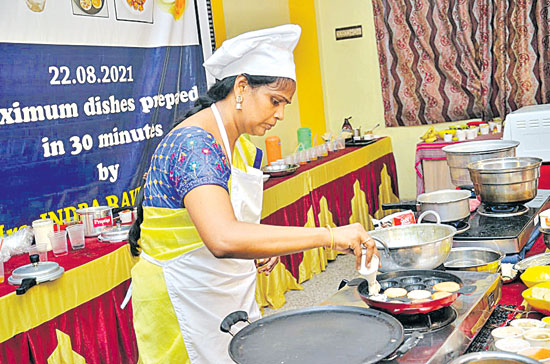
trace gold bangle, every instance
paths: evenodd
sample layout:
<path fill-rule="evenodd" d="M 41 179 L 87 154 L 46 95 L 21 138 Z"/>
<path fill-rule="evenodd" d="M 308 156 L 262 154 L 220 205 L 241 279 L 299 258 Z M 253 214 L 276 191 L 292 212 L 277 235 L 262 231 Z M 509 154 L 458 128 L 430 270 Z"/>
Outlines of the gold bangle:
<path fill-rule="evenodd" d="M 327 224 L 326 227 L 329 230 L 331 238 L 330 247 L 331 250 L 334 250 L 335 246 L 334 245 L 334 237 L 333 233 L 332 228 L 331 226 Z"/>

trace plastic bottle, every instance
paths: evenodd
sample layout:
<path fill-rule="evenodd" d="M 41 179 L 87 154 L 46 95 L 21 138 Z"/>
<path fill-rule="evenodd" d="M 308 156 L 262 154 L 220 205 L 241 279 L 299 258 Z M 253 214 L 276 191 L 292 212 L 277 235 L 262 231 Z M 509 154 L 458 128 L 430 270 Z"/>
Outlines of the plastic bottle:
<path fill-rule="evenodd" d="M 298 144 L 302 146 L 304 150 L 311 148 L 312 144 L 312 140 L 311 129 L 307 127 L 302 127 L 297 130 Z"/>
<path fill-rule="evenodd" d="M 269 164 L 280 159 L 282 159 L 281 146 L 281 142 L 279 137 L 277 136 L 270 136 L 265 139 L 266 148 L 267 162 Z"/>

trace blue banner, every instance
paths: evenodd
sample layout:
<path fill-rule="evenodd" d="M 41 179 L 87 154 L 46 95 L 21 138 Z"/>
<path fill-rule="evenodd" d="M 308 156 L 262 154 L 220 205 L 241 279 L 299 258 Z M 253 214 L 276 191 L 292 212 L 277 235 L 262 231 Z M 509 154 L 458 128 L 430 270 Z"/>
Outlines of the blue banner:
<path fill-rule="evenodd" d="M 152 0 L 138 2 L 150 7 L 146 22 L 137 8 L 137 20 L 120 22 L 116 11 L 107 12 L 111 30 L 122 32 L 140 26 L 140 32 L 134 32 L 138 38 L 155 29 L 164 29 L 167 40 L 163 42 L 162 37 L 146 38 L 142 47 L 136 46 L 140 39 L 111 37 L 102 45 L 101 37 L 92 36 L 87 44 L 72 44 L 74 35 L 63 33 L 76 17 L 73 0 L 65 0 L 65 6 L 74 9 L 65 22 L 59 20 L 59 36 L 55 35 L 50 43 L 45 42 L 40 29 L 35 29 L 36 34 L 25 34 L 29 42 L 21 42 L 13 31 L 6 33 L 8 25 L 0 26 L 0 159 L 3 183 L 0 192 L 0 235 L 9 234 L 39 218 L 51 218 L 57 223 L 74 217 L 76 209 L 89 206 L 108 205 L 117 207 L 132 206 L 152 154 L 160 140 L 187 112 L 199 95 L 206 91 L 206 79 L 202 65 L 205 54 L 198 37 L 199 29 L 195 28 L 194 41 L 176 40 L 171 31 L 177 23 L 186 21 L 180 13 L 181 20 L 168 10 L 155 7 Z M 106 20 L 103 13 L 73 31 L 92 30 Z M 105 9 L 115 10 L 128 0 L 94 1 Z M 46 16 L 47 3 L 36 1 L 45 5 L 42 11 L 27 9 L 12 9 L 14 13 Z M 0 21 L 13 23 L 1 9 L 5 4 L 0 6 Z M 197 12 L 191 3 L 184 10 Z M 194 13 L 188 17 L 196 26 Z M 189 29 L 189 25 L 181 25 L 178 29 Z M 25 7 L 25 2 L 17 1 L 19 6 Z"/>

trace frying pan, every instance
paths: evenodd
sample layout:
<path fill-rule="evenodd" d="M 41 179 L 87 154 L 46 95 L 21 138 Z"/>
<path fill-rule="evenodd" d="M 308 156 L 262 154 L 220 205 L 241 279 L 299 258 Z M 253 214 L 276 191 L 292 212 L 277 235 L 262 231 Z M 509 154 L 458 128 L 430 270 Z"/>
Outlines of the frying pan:
<path fill-rule="evenodd" d="M 260 363 L 267 364 L 277 363 L 294 364 L 314 363 L 319 364 L 347 363 L 345 364 L 374 363 L 386 358 L 395 351 L 403 353 L 402 349 L 406 346 L 405 352 L 417 343 L 408 339 L 401 345 L 404 339 L 404 328 L 397 319 L 381 311 L 351 306 L 318 306 L 283 312 L 268 316 L 251 323 L 234 335 L 230 329 L 235 323 L 249 320 L 245 311 L 239 311 L 229 314 L 221 323 L 220 330 L 233 335 L 228 348 L 230 357 L 238 364 Z"/>
<path fill-rule="evenodd" d="M 440 309 L 450 305 L 457 299 L 460 294 L 470 294 L 474 292 L 476 288 L 475 286 L 464 286 L 462 280 L 457 276 L 453 274 L 441 271 L 433 270 L 408 270 L 404 271 L 397 271 L 385 273 L 378 275 L 377 279 L 383 290 L 392 287 L 399 287 L 407 289 L 409 291 L 413 289 L 424 289 L 432 291 L 435 284 L 446 281 L 452 281 L 458 283 L 461 287 L 459 291 L 453 293 L 449 296 L 434 300 L 431 299 L 424 302 L 411 302 L 406 299 L 402 302 L 385 302 L 378 300 L 372 299 L 369 293 L 367 280 L 361 282 L 357 288 L 362 300 L 371 307 L 380 309 L 392 314 L 410 314 L 425 313 Z"/>

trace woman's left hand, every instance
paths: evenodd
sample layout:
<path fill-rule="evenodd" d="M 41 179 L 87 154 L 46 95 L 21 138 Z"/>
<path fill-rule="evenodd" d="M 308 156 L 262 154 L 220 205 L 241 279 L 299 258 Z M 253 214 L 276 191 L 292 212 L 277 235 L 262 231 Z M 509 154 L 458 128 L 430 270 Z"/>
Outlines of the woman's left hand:
<path fill-rule="evenodd" d="M 263 273 L 267 276 L 269 275 L 279 261 L 279 257 L 275 257 L 262 259 L 258 259 L 255 261 L 258 273 Z"/>

